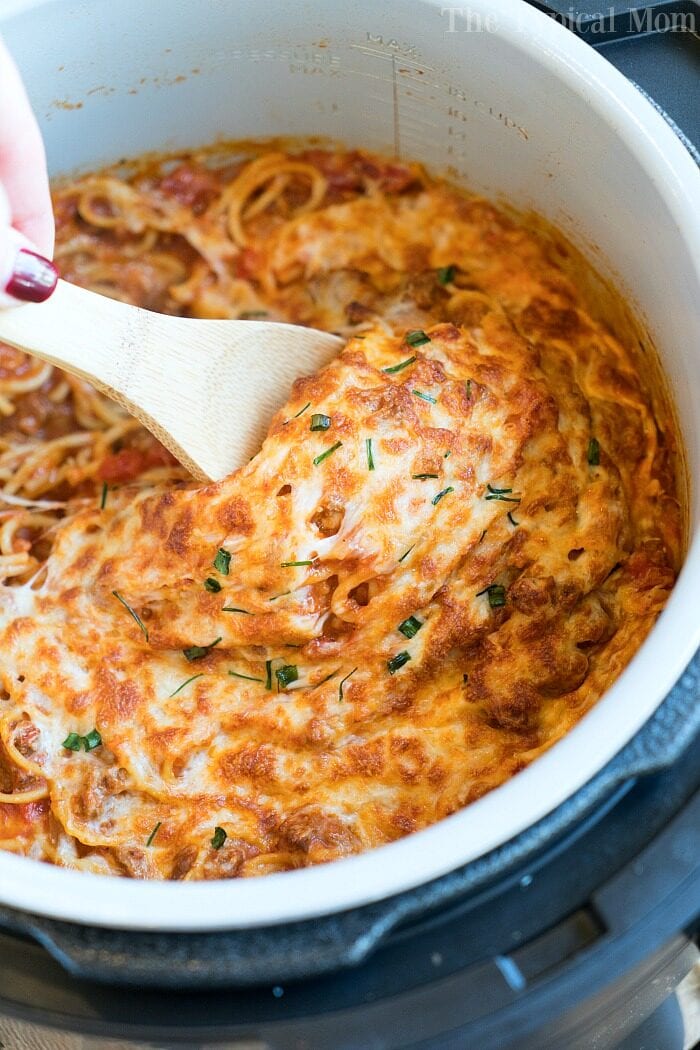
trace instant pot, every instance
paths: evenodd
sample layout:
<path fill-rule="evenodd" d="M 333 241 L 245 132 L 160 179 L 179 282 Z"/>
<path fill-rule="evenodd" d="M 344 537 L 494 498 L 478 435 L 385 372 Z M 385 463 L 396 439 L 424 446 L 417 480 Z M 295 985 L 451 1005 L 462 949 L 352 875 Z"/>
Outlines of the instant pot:
<path fill-rule="evenodd" d="M 700 555 L 690 536 L 688 560 L 668 608 L 633 663 L 592 713 L 534 766 L 459 815 L 390 847 L 314 870 L 229 883 L 164 885 L 87 877 L 7 855 L 0 858 L 0 1041 L 6 1049 L 224 1046 L 244 1050 L 473 1048 L 477 1050 L 682 1050 L 685 1036 L 674 990 L 699 958 L 695 941 L 700 925 L 700 689 Z M 426 0 L 357 0 L 255 5 L 251 0 L 3 0 L 0 27 L 20 66 L 43 128 L 53 173 L 98 166 L 150 149 L 175 150 L 225 137 L 315 133 L 423 161 L 474 187 L 544 214 L 564 230 L 634 305 L 665 365 L 689 456 L 691 523 L 699 517 L 692 484 L 700 459 L 700 161 L 700 6 L 692 0 L 595 8 L 505 0 L 451 7 Z"/>

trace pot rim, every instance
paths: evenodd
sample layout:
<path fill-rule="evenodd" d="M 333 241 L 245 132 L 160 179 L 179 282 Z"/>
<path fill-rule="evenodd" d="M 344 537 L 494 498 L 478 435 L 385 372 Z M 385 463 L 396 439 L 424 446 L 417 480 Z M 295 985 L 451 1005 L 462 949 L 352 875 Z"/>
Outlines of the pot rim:
<path fill-rule="evenodd" d="M 690 546 L 682 571 L 660 619 L 623 673 L 576 726 L 527 769 L 465 809 L 400 841 L 333 863 L 258 878 L 179 883 L 145 882 L 73 871 L 0 852 L 0 903 L 11 908 L 81 924 L 139 930 L 208 931 L 278 925 L 343 911 L 391 897 L 442 876 L 493 850 L 550 813 L 591 779 L 637 733 L 662 702 L 700 646 L 700 610 L 695 584 L 700 575 L 700 534 Z M 627 79 L 588 45 L 552 19 L 517 0 L 472 0 L 472 9 L 498 19 L 500 36 L 536 56 L 552 73 L 579 93 L 584 92 L 597 116 L 611 125 L 648 176 L 664 188 L 668 205 L 693 261 L 700 296 L 700 170 L 663 118 Z M 635 704 L 621 702 L 624 695 L 635 697 Z M 438 8 L 443 0 L 421 0 Z"/>

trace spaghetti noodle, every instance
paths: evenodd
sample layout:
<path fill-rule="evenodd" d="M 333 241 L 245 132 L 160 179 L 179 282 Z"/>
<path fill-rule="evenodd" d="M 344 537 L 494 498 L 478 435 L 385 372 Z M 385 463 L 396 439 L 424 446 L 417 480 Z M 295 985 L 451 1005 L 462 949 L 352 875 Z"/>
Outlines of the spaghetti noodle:
<path fill-rule="evenodd" d="M 221 484 L 198 488 L 153 437 L 85 383 L 4 346 L 0 355 L 0 848 L 65 866 L 142 878 L 209 878 L 258 875 L 325 861 L 387 842 L 438 820 L 499 785 L 552 745 L 591 707 L 636 651 L 666 600 L 681 558 L 681 516 L 674 484 L 675 431 L 669 416 L 654 406 L 634 354 L 591 317 L 548 243 L 492 205 L 429 176 L 419 167 L 356 152 L 280 149 L 196 154 L 85 177 L 56 189 L 57 263 L 67 280 L 160 312 L 222 318 L 268 317 L 337 331 L 349 340 L 339 359 L 316 376 L 298 381 L 257 457 Z"/>

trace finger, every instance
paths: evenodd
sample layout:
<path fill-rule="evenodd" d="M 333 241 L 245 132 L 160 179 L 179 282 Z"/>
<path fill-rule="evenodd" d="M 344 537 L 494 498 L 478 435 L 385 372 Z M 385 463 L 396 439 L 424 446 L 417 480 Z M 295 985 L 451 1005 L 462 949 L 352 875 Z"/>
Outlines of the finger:
<path fill-rule="evenodd" d="M 1 182 L 0 183 L 0 229 L 11 225 L 11 211 L 8 197 Z"/>
<path fill-rule="evenodd" d="M 45 301 L 54 291 L 58 278 L 57 271 L 51 262 L 36 251 L 35 246 L 22 234 L 10 227 L 0 228 L 0 309 L 14 306 L 28 302 L 39 303 Z"/>
<path fill-rule="evenodd" d="M 53 253 L 54 237 L 55 232 L 43 141 L 18 71 L 10 55 L 0 40 L 0 98 L 2 102 L 2 119 L 0 123 L 0 181 L 4 185 L 11 209 L 12 225 L 37 246 L 39 252 L 50 257 Z"/>

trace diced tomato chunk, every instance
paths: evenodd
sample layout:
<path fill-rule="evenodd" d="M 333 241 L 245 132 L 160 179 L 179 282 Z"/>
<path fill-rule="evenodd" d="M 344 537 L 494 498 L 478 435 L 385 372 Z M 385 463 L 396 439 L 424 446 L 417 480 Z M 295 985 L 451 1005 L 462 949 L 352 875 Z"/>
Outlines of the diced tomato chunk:
<path fill-rule="evenodd" d="M 342 154 L 316 149 L 304 151 L 301 158 L 319 169 L 327 179 L 330 191 L 354 191 L 361 190 L 366 178 L 376 181 L 381 189 L 389 193 L 398 193 L 404 191 L 415 182 L 416 176 L 411 169 L 400 164 L 373 159 L 358 151 Z"/>
<path fill-rule="evenodd" d="M 99 480 L 112 484 L 122 484 L 132 481 L 142 473 L 152 467 L 176 465 L 177 460 L 167 449 L 154 439 L 152 443 L 147 449 L 131 448 L 124 448 L 117 452 L 109 454 L 103 461 L 98 472 Z"/>
<path fill-rule="evenodd" d="M 188 164 L 182 164 L 160 181 L 159 188 L 162 193 L 174 198 L 184 205 L 192 208 L 196 211 L 205 208 L 215 197 L 219 190 L 219 184 L 215 175 L 207 169 L 198 165 Z"/>
<path fill-rule="evenodd" d="M 334 152 L 317 149 L 311 149 L 304 152 L 301 156 L 303 160 L 317 168 L 326 177 L 330 190 L 347 191 L 358 190 L 362 188 L 362 178 L 356 164 L 359 155 L 355 153 L 343 155 Z"/>
<path fill-rule="evenodd" d="M 152 445 L 145 451 L 145 469 L 152 467 L 163 466 L 172 466 L 177 465 L 177 459 L 172 453 L 159 442 L 154 439 Z"/>
<path fill-rule="evenodd" d="M 137 477 L 144 470 L 145 460 L 143 452 L 134 448 L 124 448 L 117 452 L 109 454 L 103 461 L 98 472 L 98 477 L 103 481 L 116 484 L 128 482 Z"/>

